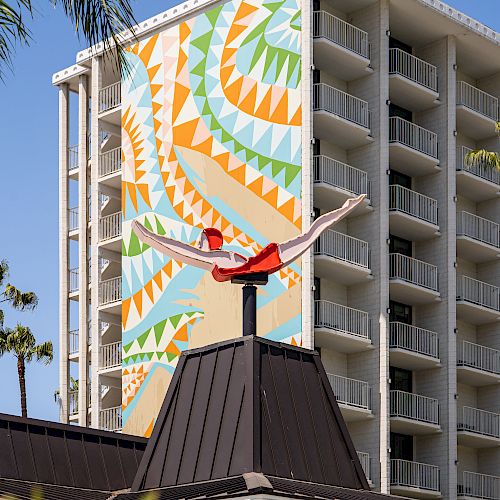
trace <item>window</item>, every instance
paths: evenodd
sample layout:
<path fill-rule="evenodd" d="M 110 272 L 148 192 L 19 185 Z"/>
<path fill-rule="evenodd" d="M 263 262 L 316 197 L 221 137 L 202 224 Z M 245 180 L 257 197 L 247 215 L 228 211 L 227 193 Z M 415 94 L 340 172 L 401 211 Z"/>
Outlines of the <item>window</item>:
<path fill-rule="evenodd" d="M 320 0 L 313 0 L 313 11 L 317 11 L 321 10 L 321 7 Z"/>
<path fill-rule="evenodd" d="M 412 372 L 408 370 L 390 366 L 390 389 L 395 390 L 407 392 L 412 393 Z"/>
<path fill-rule="evenodd" d="M 394 301 L 389 302 L 390 311 L 389 320 L 392 322 L 399 322 L 411 325 L 412 323 L 412 307 L 408 305 Z"/>
<path fill-rule="evenodd" d="M 390 242 L 389 249 L 390 253 L 398 253 L 404 255 L 408 257 L 412 257 L 412 242 L 408 240 L 392 235 L 390 235 Z"/>
<path fill-rule="evenodd" d="M 316 277 L 314 277 L 314 301 L 319 301 L 321 297 L 321 283 L 320 278 Z"/>
<path fill-rule="evenodd" d="M 406 109 L 391 103 L 389 107 L 389 116 L 392 117 L 399 117 L 405 120 L 412 122 L 413 118 L 413 116 L 412 112 Z"/>
<path fill-rule="evenodd" d="M 391 458 L 412 461 L 413 459 L 413 436 L 390 432 L 390 438 Z"/>
<path fill-rule="evenodd" d="M 318 69 L 314 69 L 312 74 L 313 84 L 317 84 L 320 83 L 320 72 Z"/>
<path fill-rule="evenodd" d="M 401 50 L 410 54 L 412 54 L 412 48 L 410 45 L 406 44 L 395 38 L 391 37 L 389 39 L 389 48 L 396 48 Z"/>
<path fill-rule="evenodd" d="M 389 180 L 389 184 L 392 185 L 399 185 L 408 189 L 412 189 L 412 178 L 409 176 L 401 173 L 395 170 L 390 170 Z"/>
<path fill-rule="evenodd" d="M 316 207 L 314 207 L 313 210 L 313 220 L 316 220 L 321 214 L 320 209 Z"/>
<path fill-rule="evenodd" d="M 321 154 L 320 151 L 320 140 L 315 138 L 314 140 L 313 147 L 313 155 L 316 156 Z"/>

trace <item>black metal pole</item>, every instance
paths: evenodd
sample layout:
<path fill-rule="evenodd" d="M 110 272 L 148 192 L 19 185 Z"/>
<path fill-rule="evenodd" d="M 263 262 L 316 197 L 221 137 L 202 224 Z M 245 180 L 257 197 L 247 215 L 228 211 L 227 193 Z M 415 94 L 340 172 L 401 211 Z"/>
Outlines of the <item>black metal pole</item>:
<path fill-rule="evenodd" d="M 257 287 L 252 284 L 245 284 L 243 287 L 243 336 L 256 335 L 256 297 Z"/>

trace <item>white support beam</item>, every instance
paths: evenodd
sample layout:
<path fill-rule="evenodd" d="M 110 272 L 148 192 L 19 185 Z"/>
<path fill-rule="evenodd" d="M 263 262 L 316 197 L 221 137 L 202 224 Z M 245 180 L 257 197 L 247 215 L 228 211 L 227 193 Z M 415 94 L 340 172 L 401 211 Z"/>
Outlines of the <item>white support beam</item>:
<path fill-rule="evenodd" d="M 69 403 L 68 392 L 69 370 L 69 286 L 68 281 L 69 259 L 68 216 L 69 203 L 68 196 L 68 157 L 69 135 L 69 89 L 67 84 L 60 84 L 59 89 L 59 232 L 59 310 L 59 344 L 60 354 L 59 377 L 59 392 L 61 400 L 60 411 L 60 419 L 62 423 L 69 423 Z"/>

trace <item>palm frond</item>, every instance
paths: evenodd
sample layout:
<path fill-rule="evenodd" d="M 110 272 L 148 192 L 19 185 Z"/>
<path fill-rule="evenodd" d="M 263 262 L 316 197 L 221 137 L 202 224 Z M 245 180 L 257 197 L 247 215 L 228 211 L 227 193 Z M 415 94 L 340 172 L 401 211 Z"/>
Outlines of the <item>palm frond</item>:
<path fill-rule="evenodd" d="M 31 310 L 35 309 L 38 304 L 38 299 L 37 295 L 33 292 L 22 292 L 11 284 L 7 284 L 3 293 L 4 301 L 9 302 L 14 309 L 21 311 L 27 310 Z"/>
<path fill-rule="evenodd" d="M 28 44 L 30 40 L 30 33 L 24 21 L 24 14 L 32 15 L 32 11 L 31 0 L 18 0 L 8 3 L 4 0 L 0 0 L 0 80 L 3 76 L 2 67 L 11 67 L 12 55 L 14 51 L 16 43 Z"/>
<path fill-rule="evenodd" d="M 499 135 L 500 133 L 500 121 L 498 122 L 496 122 L 495 125 L 495 130 Z"/>
<path fill-rule="evenodd" d="M 105 50 L 104 55 L 112 60 L 112 64 L 123 73 L 128 73 L 130 69 L 125 56 L 124 44 L 120 33 L 127 30 L 134 34 L 134 27 L 136 23 L 131 5 L 129 0 L 51 0 L 54 5 L 60 4 L 66 15 L 74 25 L 78 35 L 84 38 L 89 45 L 93 46 L 102 41 Z"/>
<path fill-rule="evenodd" d="M 34 351 L 37 361 L 40 361 L 47 365 L 51 363 L 53 359 L 53 345 L 51 341 L 47 341 L 35 346 Z"/>
<path fill-rule="evenodd" d="M 472 151 L 466 155 L 465 160 L 467 166 L 479 166 L 491 168 L 495 169 L 500 170 L 500 155 L 496 152 L 489 151 L 484 149 Z"/>
<path fill-rule="evenodd" d="M 17 357 L 25 360 L 29 362 L 32 359 L 36 340 L 29 327 L 24 326 L 18 323 L 15 328 L 7 330 L 5 345 L 6 351 L 13 353 Z"/>

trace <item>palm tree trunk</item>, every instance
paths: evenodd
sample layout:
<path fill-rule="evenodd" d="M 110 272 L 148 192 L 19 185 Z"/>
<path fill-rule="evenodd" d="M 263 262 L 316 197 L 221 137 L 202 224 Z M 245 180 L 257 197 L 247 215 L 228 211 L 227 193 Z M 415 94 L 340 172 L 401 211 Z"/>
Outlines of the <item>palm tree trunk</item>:
<path fill-rule="evenodd" d="M 27 417 L 27 403 L 26 394 L 25 371 L 25 364 L 23 358 L 18 358 L 17 365 L 20 390 L 21 402 L 21 409 L 22 417 Z"/>

